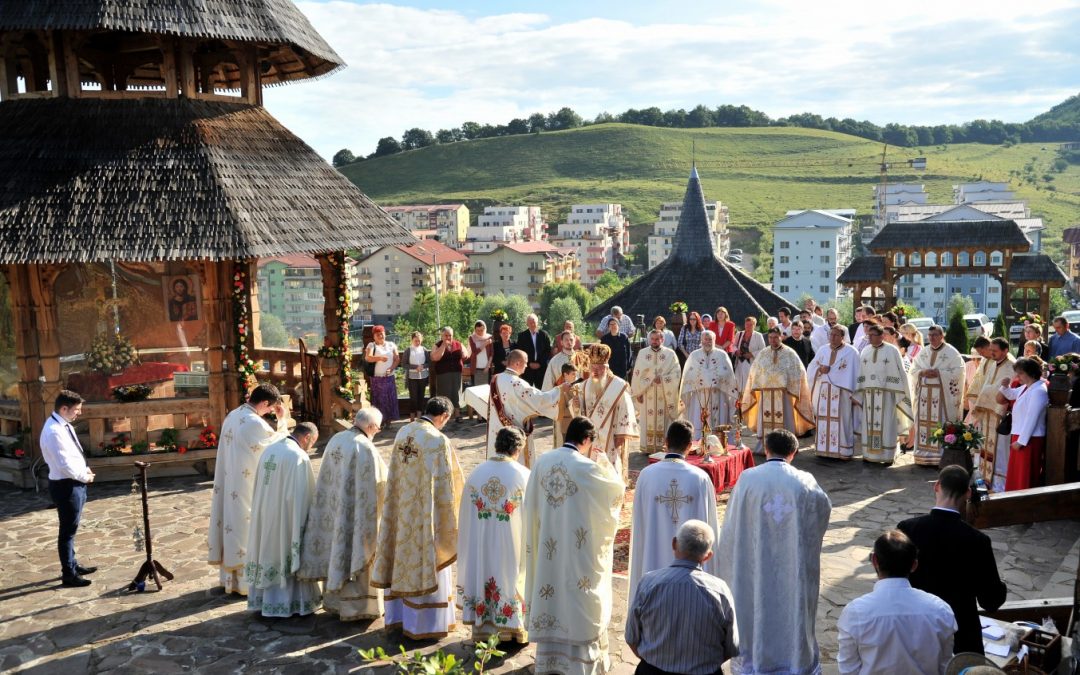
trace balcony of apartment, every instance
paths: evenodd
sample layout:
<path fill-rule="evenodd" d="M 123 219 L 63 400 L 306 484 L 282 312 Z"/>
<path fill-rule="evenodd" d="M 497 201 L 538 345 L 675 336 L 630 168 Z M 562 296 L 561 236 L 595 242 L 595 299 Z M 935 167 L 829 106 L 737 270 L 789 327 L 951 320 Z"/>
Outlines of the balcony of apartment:
<path fill-rule="evenodd" d="M 540 276 L 530 275 L 528 284 L 529 288 L 535 289 L 539 289 L 543 287 L 547 281 L 545 276 Z"/>
<path fill-rule="evenodd" d="M 463 281 L 464 286 L 468 288 L 474 288 L 483 287 L 485 284 L 485 275 L 483 271 L 470 271 L 464 274 Z"/>
<path fill-rule="evenodd" d="M 369 285 L 372 279 L 372 275 L 370 271 L 364 270 L 360 270 L 356 275 L 357 280 L 368 283 L 363 285 Z"/>

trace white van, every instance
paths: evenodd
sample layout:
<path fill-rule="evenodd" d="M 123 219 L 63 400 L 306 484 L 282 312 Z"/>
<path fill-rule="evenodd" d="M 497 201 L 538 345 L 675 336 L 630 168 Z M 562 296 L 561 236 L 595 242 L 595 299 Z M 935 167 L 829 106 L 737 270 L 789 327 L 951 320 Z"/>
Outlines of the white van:
<path fill-rule="evenodd" d="M 969 339 L 974 339 L 981 336 L 990 339 L 993 335 L 993 323 L 987 315 L 979 313 L 977 314 L 970 314 L 964 315 L 963 319 L 968 330 Z"/>

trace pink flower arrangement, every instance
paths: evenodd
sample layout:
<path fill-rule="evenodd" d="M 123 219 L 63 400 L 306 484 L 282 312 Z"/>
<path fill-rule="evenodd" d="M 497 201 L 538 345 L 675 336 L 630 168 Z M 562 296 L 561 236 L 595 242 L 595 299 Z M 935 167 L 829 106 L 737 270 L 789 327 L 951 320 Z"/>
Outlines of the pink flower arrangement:
<path fill-rule="evenodd" d="M 944 437 L 945 442 L 949 444 L 955 443 L 957 439 L 956 435 L 954 434 L 949 434 Z"/>

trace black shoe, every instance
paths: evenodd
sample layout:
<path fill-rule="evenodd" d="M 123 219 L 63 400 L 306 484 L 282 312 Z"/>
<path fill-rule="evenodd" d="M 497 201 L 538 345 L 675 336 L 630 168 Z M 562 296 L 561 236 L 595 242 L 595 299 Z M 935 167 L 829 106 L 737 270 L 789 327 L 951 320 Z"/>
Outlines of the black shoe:
<path fill-rule="evenodd" d="M 92 582 L 90 580 L 77 575 L 70 577 L 64 577 L 62 580 L 62 586 L 67 587 L 82 587 L 89 586 Z"/>
<path fill-rule="evenodd" d="M 76 574 L 80 576 L 84 575 L 88 575 L 96 572 L 98 568 L 93 566 L 89 567 L 84 567 L 80 565 L 76 565 L 75 570 Z"/>

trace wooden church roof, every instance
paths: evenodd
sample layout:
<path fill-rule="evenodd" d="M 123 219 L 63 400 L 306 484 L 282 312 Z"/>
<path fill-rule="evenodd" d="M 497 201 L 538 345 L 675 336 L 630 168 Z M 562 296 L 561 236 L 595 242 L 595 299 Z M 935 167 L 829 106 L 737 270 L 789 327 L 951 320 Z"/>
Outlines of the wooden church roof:
<path fill-rule="evenodd" d="M 291 0 L 13 0 L 0 3 L 0 31 L 43 30 L 110 31 L 195 38 L 230 40 L 257 44 L 261 47 L 260 60 L 268 66 L 261 81 L 268 84 L 325 75 L 344 65 L 341 58 L 316 31 Z"/>
<path fill-rule="evenodd" d="M 626 314 L 636 320 L 636 315 L 643 314 L 648 325 L 658 315 L 668 317 L 671 313 L 668 307 L 675 301 L 685 301 L 691 311 L 712 313 L 719 306 L 727 307 L 731 320 L 740 325 L 746 316 L 772 315 L 782 306 L 795 307 L 787 300 L 773 292 L 736 267 L 717 257 L 698 173 L 695 167 L 689 178 L 671 254 L 668 258 L 590 312 L 585 319 L 595 323 L 605 316 L 612 306 L 620 306 Z"/>
<path fill-rule="evenodd" d="M 10 101 L 0 104 L 0 263 L 71 262 L 122 260 L 236 259 L 415 243 L 412 235 L 261 107 L 242 104 L 183 99 L 96 100 L 55 98 Z"/>

